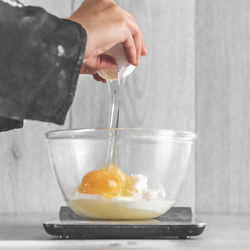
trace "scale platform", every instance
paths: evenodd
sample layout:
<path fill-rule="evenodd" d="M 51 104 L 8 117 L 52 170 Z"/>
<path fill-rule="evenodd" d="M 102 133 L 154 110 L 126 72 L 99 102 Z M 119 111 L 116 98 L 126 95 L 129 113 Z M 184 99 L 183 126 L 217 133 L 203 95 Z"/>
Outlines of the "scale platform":
<path fill-rule="evenodd" d="M 96 220 L 82 217 L 73 212 L 69 207 L 61 207 L 58 218 L 52 220 L 44 223 L 43 225 L 47 233 L 53 236 L 57 236 L 63 239 L 154 239 L 175 238 L 186 239 L 193 236 L 198 236 L 204 231 L 206 224 L 193 217 L 191 208 L 187 207 L 173 207 L 167 212 L 158 218 L 150 220 L 127 220 L 129 221 Z"/>

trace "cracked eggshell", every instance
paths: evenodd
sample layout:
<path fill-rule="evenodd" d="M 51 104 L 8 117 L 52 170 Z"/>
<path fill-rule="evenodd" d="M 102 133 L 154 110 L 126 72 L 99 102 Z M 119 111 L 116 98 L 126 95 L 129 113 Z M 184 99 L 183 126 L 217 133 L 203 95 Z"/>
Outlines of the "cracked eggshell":
<path fill-rule="evenodd" d="M 128 63 L 123 47 L 121 44 L 118 44 L 106 52 L 104 53 L 112 57 L 115 61 L 117 65 L 117 69 L 111 69 L 99 70 L 97 73 L 103 78 L 107 80 L 113 80 L 119 78 L 124 78 L 131 74 L 134 71 L 135 67 L 135 66 Z"/>

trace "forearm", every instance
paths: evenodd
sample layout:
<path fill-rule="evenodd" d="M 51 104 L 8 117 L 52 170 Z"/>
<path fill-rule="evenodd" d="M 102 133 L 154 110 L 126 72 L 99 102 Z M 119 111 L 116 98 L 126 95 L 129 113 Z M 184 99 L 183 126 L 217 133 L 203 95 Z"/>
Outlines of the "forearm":
<path fill-rule="evenodd" d="M 84 55 L 86 40 L 86 32 L 79 24 L 66 20 L 61 19 L 49 14 L 40 8 L 32 7 L 14 8 L 0 1 L 0 116 L 19 120 L 26 119 L 31 119 L 56 123 L 63 124 L 68 110 L 73 100 L 77 82 Z"/>

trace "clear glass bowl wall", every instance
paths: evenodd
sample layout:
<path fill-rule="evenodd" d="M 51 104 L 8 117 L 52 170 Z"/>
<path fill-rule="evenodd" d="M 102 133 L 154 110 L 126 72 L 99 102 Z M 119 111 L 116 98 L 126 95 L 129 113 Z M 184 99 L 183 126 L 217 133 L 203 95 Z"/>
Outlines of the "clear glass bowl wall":
<path fill-rule="evenodd" d="M 70 130 L 52 131 L 47 133 L 48 144 L 51 161 L 60 189 L 67 203 L 69 195 L 73 193 L 80 184 L 84 175 L 91 171 L 104 167 L 106 156 L 108 138 L 116 132 L 117 138 L 117 153 L 118 167 L 128 174 L 142 174 L 148 177 L 148 186 L 153 188 L 162 185 L 166 192 L 167 199 L 175 200 L 176 195 L 186 175 L 188 168 L 188 164 L 195 135 L 194 133 L 182 131 L 143 129 L 118 129 L 114 130 L 106 129 L 85 129 L 81 130 Z"/>

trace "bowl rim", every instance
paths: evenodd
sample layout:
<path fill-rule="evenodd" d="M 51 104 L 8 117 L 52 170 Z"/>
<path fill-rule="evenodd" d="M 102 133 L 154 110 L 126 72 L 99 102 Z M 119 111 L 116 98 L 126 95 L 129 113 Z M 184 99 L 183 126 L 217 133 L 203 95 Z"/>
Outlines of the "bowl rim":
<path fill-rule="evenodd" d="M 101 128 L 85 129 L 79 128 L 81 129 L 69 129 L 55 130 L 49 131 L 45 134 L 45 138 L 49 140 L 64 139 L 81 139 L 93 137 L 99 138 L 101 137 L 105 138 L 115 133 L 119 136 L 134 137 L 140 136 L 151 137 L 157 137 L 157 136 L 166 138 L 171 139 L 178 140 L 193 141 L 198 138 L 194 132 L 182 130 L 159 129 L 141 128 Z"/>

